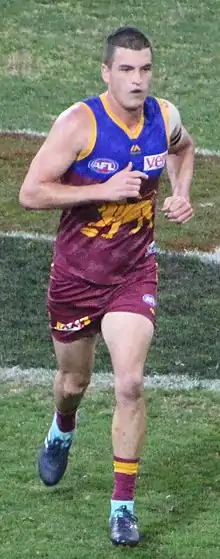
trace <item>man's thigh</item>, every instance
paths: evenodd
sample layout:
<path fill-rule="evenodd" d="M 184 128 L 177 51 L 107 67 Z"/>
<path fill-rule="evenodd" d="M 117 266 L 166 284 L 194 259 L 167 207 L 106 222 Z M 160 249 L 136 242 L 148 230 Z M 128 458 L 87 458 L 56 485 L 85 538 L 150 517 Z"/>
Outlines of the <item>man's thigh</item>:
<path fill-rule="evenodd" d="M 94 353 L 96 341 L 96 336 L 90 336 L 81 338 L 68 343 L 64 343 L 59 341 L 52 336 L 53 343 L 57 361 L 60 372 L 67 374 L 73 374 L 75 377 L 78 373 L 79 376 L 83 375 L 87 376 L 91 374 L 94 360 Z"/>
<path fill-rule="evenodd" d="M 106 313 L 102 321 L 102 333 L 110 353 L 113 364 L 113 366 L 128 367 L 133 367 L 143 368 L 152 339 L 154 333 L 156 318 L 157 292 L 157 263 L 152 258 L 145 270 L 146 271 L 130 274 L 129 281 L 125 282 L 112 296 Z"/>
<path fill-rule="evenodd" d="M 105 315 L 102 321 L 102 334 L 109 351 L 111 358 L 114 372 L 118 374 L 142 374 L 149 347 L 150 347 L 154 332 L 154 327 L 152 321 L 142 315 L 128 312 L 110 312 Z"/>

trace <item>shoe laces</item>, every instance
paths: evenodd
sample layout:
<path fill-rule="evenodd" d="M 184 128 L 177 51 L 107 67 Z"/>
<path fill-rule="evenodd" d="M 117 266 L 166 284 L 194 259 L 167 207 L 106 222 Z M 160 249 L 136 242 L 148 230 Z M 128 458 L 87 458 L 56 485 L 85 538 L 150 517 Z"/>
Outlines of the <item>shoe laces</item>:
<path fill-rule="evenodd" d="M 124 505 L 115 510 L 115 516 L 119 527 L 123 525 L 123 526 L 130 526 L 130 524 L 137 524 L 138 520 L 136 516 L 128 510 L 126 506 Z"/>
<path fill-rule="evenodd" d="M 61 451 L 69 449 L 70 445 L 71 445 L 71 441 L 67 440 L 63 440 L 59 438 L 56 438 L 52 440 L 54 441 L 48 440 L 47 439 L 46 446 L 47 450 L 49 451 L 52 456 L 57 456 L 59 455 Z"/>

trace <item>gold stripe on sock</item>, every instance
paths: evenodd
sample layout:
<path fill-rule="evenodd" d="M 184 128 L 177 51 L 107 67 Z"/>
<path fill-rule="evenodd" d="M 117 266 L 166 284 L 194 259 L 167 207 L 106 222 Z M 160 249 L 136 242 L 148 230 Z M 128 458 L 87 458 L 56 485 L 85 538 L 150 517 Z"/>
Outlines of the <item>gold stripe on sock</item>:
<path fill-rule="evenodd" d="M 122 462 L 114 461 L 114 472 L 117 473 L 123 473 L 129 475 L 136 475 L 138 471 L 138 467 L 139 463 L 137 462 L 132 463 L 126 462 Z"/>

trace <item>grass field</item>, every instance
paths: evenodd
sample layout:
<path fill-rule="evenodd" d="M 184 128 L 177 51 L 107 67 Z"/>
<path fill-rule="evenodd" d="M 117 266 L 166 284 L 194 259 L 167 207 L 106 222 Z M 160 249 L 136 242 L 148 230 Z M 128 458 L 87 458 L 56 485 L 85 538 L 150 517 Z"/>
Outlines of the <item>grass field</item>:
<path fill-rule="evenodd" d="M 36 471 L 36 454 L 48 428 L 53 411 L 51 381 L 33 387 L 31 373 L 29 382 L 16 378 L 16 365 L 25 372 L 41 367 L 46 371 L 56 366 L 48 330 L 45 303 L 52 243 L 20 238 L 7 238 L 3 234 L 14 230 L 54 235 L 59 217 L 57 212 L 26 212 L 18 207 L 18 191 L 29 164 L 43 139 L 0 134 L 0 305 L 1 309 L 0 384 L 1 465 L 0 474 L 0 558 L 5 559 L 91 559 L 135 556 L 147 559 L 220 559 L 219 523 L 220 509 L 219 476 L 219 393 L 203 391 L 148 390 L 149 438 L 143 452 L 137 488 L 136 510 L 144 537 L 136 550 L 113 549 L 108 540 L 108 518 L 113 479 L 110 431 L 114 399 L 111 390 L 90 389 L 79 414 L 79 433 L 72 451 L 68 473 L 58 487 L 49 491 L 39 482 Z M 152 37 L 155 53 L 153 91 L 177 104 L 187 126 L 200 147 L 219 150 L 219 129 L 216 116 L 219 112 L 220 60 L 218 49 L 220 14 L 218 0 L 197 3 L 193 0 L 169 0 L 133 3 L 129 0 L 125 3 L 99 1 L 10 0 L 1 0 L 0 47 L 1 129 L 24 129 L 47 131 L 56 115 L 74 101 L 102 90 L 99 67 L 105 35 L 120 25 L 130 24 L 140 27 Z M 209 381 L 220 378 L 220 266 L 215 264 L 205 264 L 193 258 L 163 255 L 159 257 L 160 268 L 158 325 L 145 373 L 151 375 L 184 375 Z M 220 201 L 220 160 L 216 157 L 197 157 L 192 197 L 196 218 L 184 227 L 169 224 L 158 215 L 156 237 L 160 248 L 178 250 L 192 249 L 211 250 L 220 245 L 219 211 Z M 95 373 L 110 371 L 112 366 L 101 338 L 96 353 Z M 159 199 L 159 208 L 170 188 L 164 176 Z M 11 382 L 4 383 L 4 370 L 10 371 Z"/>
<path fill-rule="evenodd" d="M 155 74 L 153 86 L 153 92 L 168 98 L 180 107 L 184 121 L 200 146 L 212 148 L 219 145 L 218 127 L 215 125 L 219 107 L 218 92 L 220 85 L 220 59 L 217 47 L 219 35 L 220 16 L 218 0 L 202 1 L 198 4 L 195 0 L 163 0 L 160 4 L 155 0 L 147 4 L 141 0 L 134 5 L 132 0 L 123 3 L 92 0 L 85 0 L 76 2 L 47 0 L 39 2 L 35 0 L 12 0 L 8 2 L 1 0 L 0 44 L 1 128 L 35 128 L 39 130 L 48 130 L 53 119 L 58 113 L 79 98 L 99 93 L 102 86 L 99 69 L 104 40 L 107 34 L 121 25 L 136 25 L 148 33 L 153 42 L 155 51 Z"/>
<path fill-rule="evenodd" d="M 220 158 L 206 157 L 197 157 L 191 198 L 195 211 L 195 218 L 183 227 L 169 223 L 158 213 L 156 224 L 156 238 L 161 248 L 169 250 L 180 250 L 198 248 L 202 250 L 211 250 L 215 247 L 220 245 L 219 211 L 220 199 L 219 179 L 220 173 Z M 19 207 L 18 200 L 19 185 L 21 185 L 31 160 L 39 148 L 43 140 L 27 137 L 0 135 L 0 189 L 1 214 L 0 219 L 0 231 L 14 230 L 33 231 L 40 233 L 55 234 L 59 218 L 59 212 L 26 212 Z M 162 207 L 163 201 L 170 192 L 170 186 L 165 176 L 161 185 L 158 203 L 158 207 Z"/>
<path fill-rule="evenodd" d="M 110 439 L 110 422 L 113 406 L 112 393 L 90 393 L 82 406 L 79 416 L 79 433 L 72 451 L 68 473 L 57 488 L 49 490 L 40 485 L 35 470 L 36 453 L 51 419 L 52 412 L 51 395 L 48 387 L 31 389 L 12 384 L 5 386 L 1 392 L 1 418 L 4 425 L 4 436 L 1 440 L 1 452 L 4 457 L 0 474 L 2 488 L 0 517 L 2 526 L 1 547 L 1 557 L 13 559 L 27 558 L 92 559 L 107 557 L 129 557 L 167 559 L 219 559 L 219 516 L 220 512 L 219 489 L 219 397 L 211 393 L 202 394 L 198 391 L 190 393 L 150 392 L 148 400 L 150 422 L 148 447 L 143 454 L 137 488 L 136 505 L 141 524 L 143 539 L 137 550 L 116 550 L 108 544 L 108 525 L 109 503 L 113 480 L 111 471 L 112 465 Z"/>
<path fill-rule="evenodd" d="M 219 378 L 219 368 L 220 340 L 218 335 L 219 329 L 219 297 L 220 267 L 213 264 L 203 264 L 198 260 L 160 256 L 160 274 L 158 307 L 158 327 L 147 365 L 147 371 L 152 374 L 173 374 L 184 373 L 202 378 Z M 4 273 L 1 278 L 0 292 L 2 297 L 1 327 L 2 333 L 2 350 L 0 360 L 0 366 L 40 367 L 54 369 L 55 363 L 47 325 L 45 302 L 51 255 L 51 244 L 10 238 L 0 240 L 1 251 L 4 256 Z M 101 343 L 97 351 L 96 372 L 109 371 L 111 367 L 107 352 Z M 13 331 L 13 352 L 8 350 L 11 344 L 11 335 Z"/>

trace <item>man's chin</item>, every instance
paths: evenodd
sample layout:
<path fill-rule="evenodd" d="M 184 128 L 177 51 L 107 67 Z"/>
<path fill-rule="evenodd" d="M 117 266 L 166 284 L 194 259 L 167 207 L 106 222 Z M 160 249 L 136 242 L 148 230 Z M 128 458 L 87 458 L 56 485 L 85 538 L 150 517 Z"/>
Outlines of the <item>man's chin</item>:
<path fill-rule="evenodd" d="M 144 103 L 144 100 L 137 100 L 133 102 L 131 102 L 125 106 L 124 104 L 124 109 L 130 112 L 133 112 L 138 110 L 142 108 Z"/>

